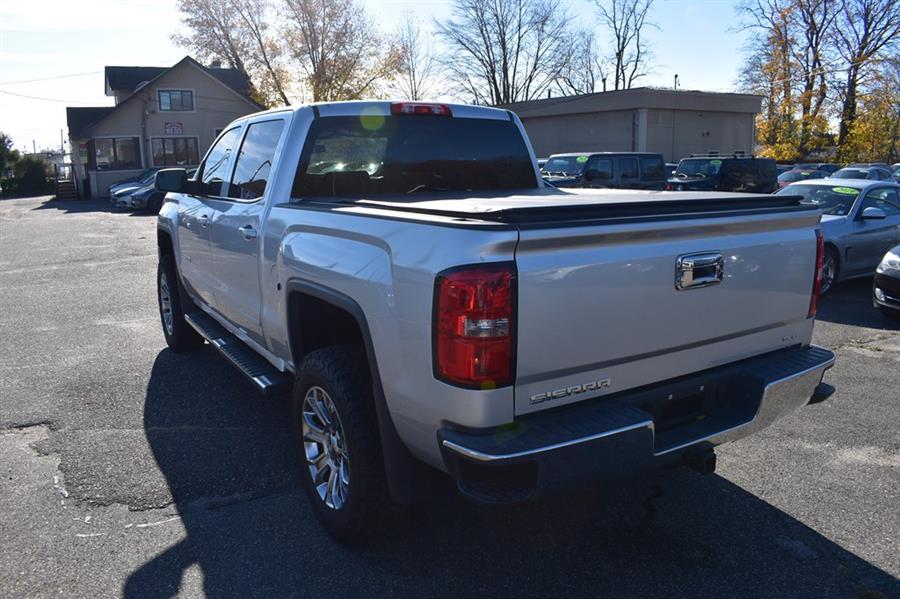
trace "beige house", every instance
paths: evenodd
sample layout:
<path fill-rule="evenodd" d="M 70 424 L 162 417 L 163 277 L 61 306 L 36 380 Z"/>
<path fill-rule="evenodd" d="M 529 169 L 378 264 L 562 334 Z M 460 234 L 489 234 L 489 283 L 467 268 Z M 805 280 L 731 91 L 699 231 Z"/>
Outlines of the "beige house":
<path fill-rule="evenodd" d="M 206 68 L 188 56 L 172 67 L 105 67 L 106 95 L 115 98 L 115 107 L 67 107 L 67 117 L 73 167 L 80 197 L 107 197 L 109 185 L 136 175 L 149 168 L 196 166 L 215 138 L 228 123 L 239 117 L 263 109 L 249 97 L 250 83 L 239 71 L 215 66 Z"/>
<path fill-rule="evenodd" d="M 755 116 L 760 111 L 762 98 L 755 95 L 641 88 L 544 99 L 505 105 L 521 118 L 538 157 L 545 157 L 555 153 L 587 151 L 636 151 L 661 153 L 669 163 L 693 154 L 742 152 L 751 155 L 755 146 Z"/>

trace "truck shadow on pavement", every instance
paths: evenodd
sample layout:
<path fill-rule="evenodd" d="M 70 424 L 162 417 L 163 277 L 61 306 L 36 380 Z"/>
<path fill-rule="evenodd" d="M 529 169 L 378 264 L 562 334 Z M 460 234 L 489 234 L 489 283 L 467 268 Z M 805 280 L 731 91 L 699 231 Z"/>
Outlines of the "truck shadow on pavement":
<path fill-rule="evenodd" d="M 125 597 L 168 597 L 177 594 L 185 571 L 195 564 L 201 569 L 207 596 L 313 596 L 321 593 L 338 596 L 507 596 L 684 595 L 877 596 L 899 592 L 897 579 L 836 544 L 788 514 L 719 475 L 702 476 L 686 470 L 665 471 L 650 479 L 623 482 L 512 508 L 484 508 L 462 500 L 447 481 L 432 500 L 390 520 L 360 547 L 349 549 L 333 543 L 317 525 L 299 487 L 293 446 L 288 432 L 288 402 L 265 401 L 208 347 L 186 357 L 164 349 L 155 360 L 145 397 L 144 428 L 155 459 L 166 479 L 187 536 L 134 571 L 124 586 Z"/>

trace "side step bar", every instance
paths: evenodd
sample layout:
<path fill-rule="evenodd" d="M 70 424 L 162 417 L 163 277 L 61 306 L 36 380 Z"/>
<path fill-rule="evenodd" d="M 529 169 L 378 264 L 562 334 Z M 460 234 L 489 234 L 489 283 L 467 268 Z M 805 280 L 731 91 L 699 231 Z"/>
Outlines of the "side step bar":
<path fill-rule="evenodd" d="M 251 381 L 265 397 L 270 398 L 287 393 L 291 387 L 291 376 L 280 371 L 237 337 L 228 331 L 210 316 L 204 312 L 198 310 L 185 315 L 185 320 L 220 353 Z"/>

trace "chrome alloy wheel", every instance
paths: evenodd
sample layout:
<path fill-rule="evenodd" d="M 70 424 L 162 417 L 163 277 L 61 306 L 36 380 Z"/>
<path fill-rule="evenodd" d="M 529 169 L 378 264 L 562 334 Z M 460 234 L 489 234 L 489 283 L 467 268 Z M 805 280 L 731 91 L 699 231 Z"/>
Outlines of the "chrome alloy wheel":
<path fill-rule="evenodd" d="M 820 287 L 820 294 L 826 293 L 830 288 L 834 282 L 836 271 L 836 264 L 832 253 L 829 251 L 825 253 L 823 262 L 822 275 L 822 279 Z"/>
<path fill-rule="evenodd" d="M 160 276 L 159 287 L 159 295 L 160 307 L 163 323 L 167 333 L 171 336 L 174 334 L 174 319 L 172 307 L 172 298 L 166 274 L 162 273 Z"/>
<path fill-rule="evenodd" d="M 340 510 L 345 504 L 350 481 L 349 474 L 349 456 L 345 445 L 342 425 L 332 400 L 326 391 L 320 387 L 314 385 L 306 392 L 302 412 L 302 434 L 307 466 L 315 488 L 319 496 L 329 508 Z"/>

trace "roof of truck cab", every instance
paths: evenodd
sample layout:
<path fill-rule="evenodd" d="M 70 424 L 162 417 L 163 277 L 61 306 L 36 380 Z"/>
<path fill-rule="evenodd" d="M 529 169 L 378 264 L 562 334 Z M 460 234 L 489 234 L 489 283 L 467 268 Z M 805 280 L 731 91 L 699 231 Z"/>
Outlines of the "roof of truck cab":
<path fill-rule="evenodd" d="M 482 106 L 441 102 L 406 102 L 399 100 L 354 100 L 350 101 L 316 102 L 287 107 L 276 108 L 242 116 L 240 120 L 257 117 L 263 114 L 269 114 L 290 111 L 296 112 L 310 107 L 322 116 L 338 116 L 324 113 L 337 111 L 343 116 L 362 115 L 366 109 L 376 108 L 378 112 L 374 113 L 391 117 L 391 105 L 397 103 L 428 104 L 440 104 L 450 108 L 452 117 L 470 118 L 480 116 L 506 120 L 512 118 L 512 113 L 504 109 Z"/>

